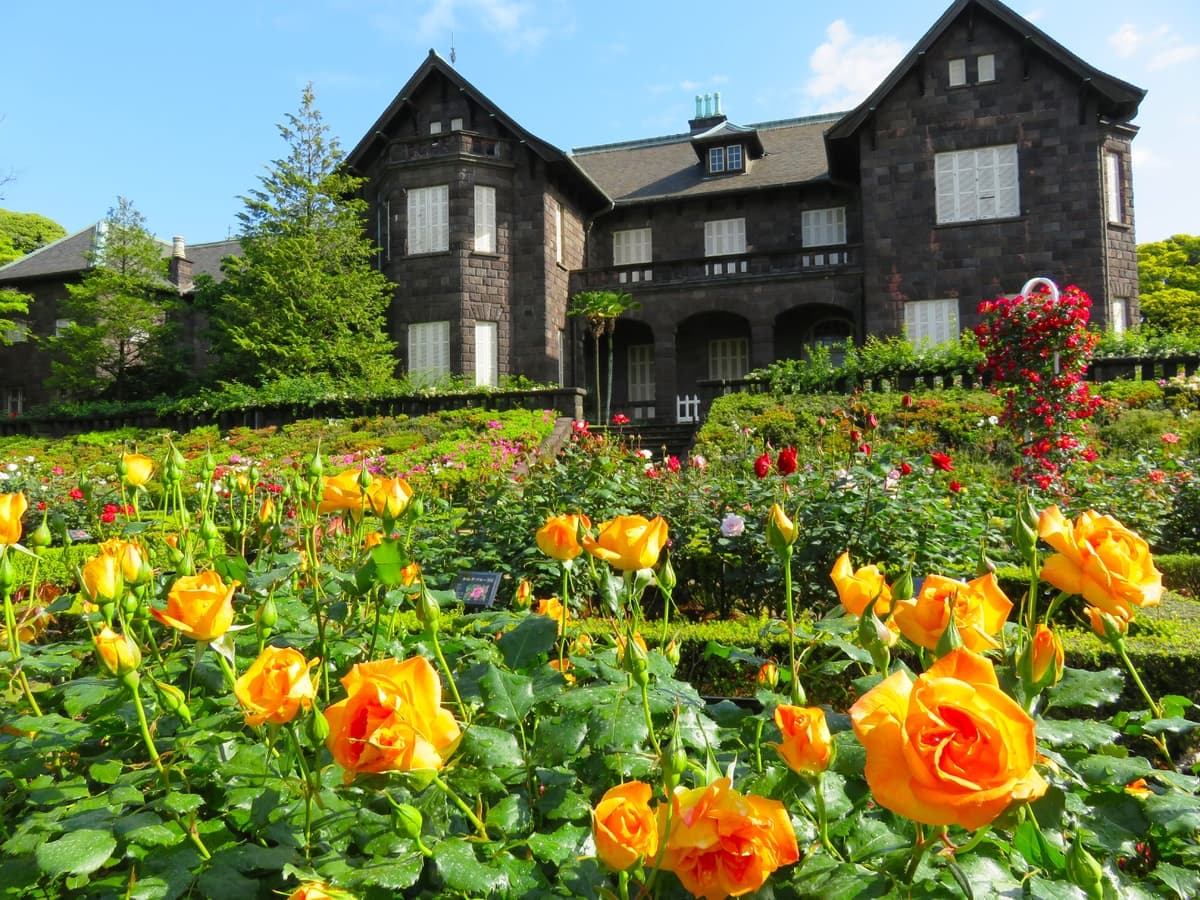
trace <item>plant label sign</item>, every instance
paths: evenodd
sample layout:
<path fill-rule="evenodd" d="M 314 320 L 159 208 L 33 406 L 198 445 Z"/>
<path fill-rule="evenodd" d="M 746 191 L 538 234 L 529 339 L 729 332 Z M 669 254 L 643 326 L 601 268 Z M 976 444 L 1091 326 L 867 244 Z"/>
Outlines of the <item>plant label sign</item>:
<path fill-rule="evenodd" d="M 502 576 L 499 572 L 468 571 L 460 574 L 451 586 L 455 595 L 464 605 L 467 611 L 476 611 L 493 607 Z"/>

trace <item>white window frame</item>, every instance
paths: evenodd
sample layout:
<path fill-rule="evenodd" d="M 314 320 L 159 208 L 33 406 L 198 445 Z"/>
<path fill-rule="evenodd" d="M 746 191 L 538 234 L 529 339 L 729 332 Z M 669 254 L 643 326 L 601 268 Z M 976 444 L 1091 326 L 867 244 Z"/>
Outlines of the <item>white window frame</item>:
<path fill-rule="evenodd" d="M 481 253 L 497 253 L 496 202 L 496 187 L 475 184 L 474 191 L 474 212 L 475 220 L 474 243 L 474 251 Z"/>
<path fill-rule="evenodd" d="M 12 327 L 5 332 L 5 336 L 9 344 L 16 344 L 28 342 L 30 333 L 30 328 L 27 322 L 19 320 L 12 320 Z"/>
<path fill-rule="evenodd" d="M 407 228 L 408 254 L 413 255 L 448 251 L 449 246 L 448 201 L 448 185 L 436 185 L 428 187 L 412 188 L 407 193 Z"/>
<path fill-rule="evenodd" d="M 408 327 L 408 378 L 414 382 L 427 384 L 435 382 L 450 373 L 449 320 L 411 323 Z"/>
<path fill-rule="evenodd" d="M 627 229 L 613 232 L 613 266 L 641 265 L 651 262 L 652 250 L 652 237 L 651 228 L 645 228 Z"/>
<path fill-rule="evenodd" d="M 1128 299 L 1123 297 L 1112 297 L 1109 304 L 1109 331 L 1116 336 L 1124 335 L 1126 331 L 1126 323 L 1128 312 Z"/>
<path fill-rule="evenodd" d="M 749 370 L 749 341 L 744 337 L 711 339 L 708 343 L 709 378 L 716 380 L 734 381 L 742 379 Z"/>
<path fill-rule="evenodd" d="M 453 132 L 463 130 L 463 118 L 459 117 L 453 117 L 450 121 L 450 130 Z"/>
<path fill-rule="evenodd" d="M 628 382 L 627 391 L 629 403 L 652 403 L 656 400 L 655 391 L 654 346 L 652 343 L 627 345 L 627 370 Z M 654 410 L 647 406 L 633 406 L 633 418 L 652 418 Z"/>
<path fill-rule="evenodd" d="M 996 80 L 995 67 L 995 54 L 983 54 L 978 56 L 976 61 L 977 71 L 977 83 L 988 83 Z"/>
<path fill-rule="evenodd" d="M 4 390 L 4 406 L 3 413 L 9 417 L 17 416 L 23 414 L 25 401 L 23 388 L 8 388 Z"/>
<path fill-rule="evenodd" d="M 705 256 L 710 257 L 742 254 L 746 252 L 745 218 L 739 218 L 705 221 Z"/>
<path fill-rule="evenodd" d="M 1124 224 L 1124 192 L 1122 188 L 1122 179 L 1123 161 L 1120 153 L 1110 150 L 1104 150 L 1104 183 L 1106 214 L 1108 223 Z"/>
<path fill-rule="evenodd" d="M 937 153 L 935 160 L 936 219 L 938 224 L 946 224 L 1015 217 L 1020 214 L 1018 155 L 1016 143 Z"/>
<path fill-rule="evenodd" d="M 744 170 L 744 158 L 743 147 L 739 144 L 729 145 L 726 149 L 726 171 L 740 171 Z"/>
<path fill-rule="evenodd" d="M 966 85 L 967 81 L 966 68 L 966 58 L 954 58 L 949 60 L 948 65 L 948 87 L 958 87 Z"/>
<path fill-rule="evenodd" d="M 499 334 L 498 321 L 476 321 L 474 330 L 475 344 L 475 383 L 477 387 L 495 387 L 498 381 L 498 350 Z"/>
<path fill-rule="evenodd" d="M 935 345 L 958 340 L 960 336 L 958 302 L 957 298 L 942 298 L 919 301 L 909 301 L 904 304 L 905 327 L 905 336 L 908 342 L 915 346 L 921 344 Z"/>
<path fill-rule="evenodd" d="M 72 319 L 64 318 L 59 318 L 55 320 L 54 327 L 54 333 L 55 337 L 61 337 L 74 323 Z"/>
<path fill-rule="evenodd" d="M 708 151 L 708 171 L 713 174 L 725 172 L 725 147 L 711 147 Z"/>
<path fill-rule="evenodd" d="M 560 265 L 563 263 L 563 256 L 562 237 L 563 233 L 562 210 L 561 205 L 555 202 L 553 209 L 554 237 L 555 247 L 555 262 Z"/>
<path fill-rule="evenodd" d="M 565 356 L 566 341 L 564 328 L 557 331 L 557 341 L 556 345 L 557 355 L 557 384 L 561 387 L 565 382 L 566 363 Z"/>
<path fill-rule="evenodd" d="M 846 244 L 846 207 L 837 207 L 802 211 L 802 243 L 804 247 L 813 247 Z"/>
<path fill-rule="evenodd" d="M 432 135 L 439 135 L 442 131 L 442 123 L 439 121 L 431 121 L 430 124 L 429 133 Z"/>

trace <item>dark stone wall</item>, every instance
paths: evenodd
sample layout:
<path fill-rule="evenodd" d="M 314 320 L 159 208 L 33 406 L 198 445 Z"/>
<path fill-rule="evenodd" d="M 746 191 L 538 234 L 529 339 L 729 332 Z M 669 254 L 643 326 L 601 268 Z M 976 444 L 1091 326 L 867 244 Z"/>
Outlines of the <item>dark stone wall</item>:
<path fill-rule="evenodd" d="M 30 304 L 28 314 L 23 316 L 11 315 L 6 318 L 17 321 L 25 321 L 30 332 L 23 342 L 0 346 L 0 401 L 4 401 L 5 393 L 10 390 L 23 390 L 25 407 L 52 401 L 53 395 L 46 383 L 51 373 L 50 356 L 39 340 L 53 335 L 58 314 L 59 300 L 67 298 L 67 292 L 61 279 L 46 278 L 2 287 L 12 287 L 34 298 Z"/>
<path fill-rule="evenodd" d="M 867 333 L 899 333 L 903 327 L 905 301 L 958 297 L 960 327 L 971 327 L 979 299 L 1017 292 L 1030 276 L 1045 275 L 1062 285 L 1076 284 L 1093 296 L 1093 321 L 1104 327 L 1106 303 L 1106 243 L 1100 163 L 1101 133 L 1094 99 L 1062 65 L 1033 48 L 1026 49 L 1020 36 L 979 10 L 971 32 L 965 15 L 959 18 L 927 52 L 924 63 L 902 80 L 859 131 Z M 1012 218 L 942 226 L 936 225 L 935 155 L 940 152 L 1015 143 L 1018 149 L 1020 215 Z M 995 55 L 995 82 L 977 83 L 977 59 L 981 54 Z M 953 58 L 966 58 L 967 85 L 949 87 L 948 64 Z"/>

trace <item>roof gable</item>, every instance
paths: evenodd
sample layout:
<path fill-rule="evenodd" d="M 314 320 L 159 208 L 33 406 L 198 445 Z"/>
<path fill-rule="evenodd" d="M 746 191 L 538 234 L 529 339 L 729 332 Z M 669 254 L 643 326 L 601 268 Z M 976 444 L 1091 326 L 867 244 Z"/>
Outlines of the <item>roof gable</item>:
<path fill-rule="evenodd" d="M 100 224 L 95 224 L 51 242 L 7 264 L 0 267 L 0 282 L 5 282 L 76 273 L 86 270 L 90 264 L 89 259 L 95 247 L 95 237 Z"/>
<path fill-rule="evenodd" d="M 1101 111 L 1115 121 L 1128 121 L 1135 116 L 1145 90 L 1107 74 L 1089 64 L 998 0 L 956 0 L 872 93 L 828 132 L 827 140 L 836 141 L 852 137 L 903 79 L 919 65 L 923 56 L 961 15 L 974 16 L 977 10 L 982 10 L 1013 30 L 1033 46 L 1079 77 L 1099 99 Z"/>

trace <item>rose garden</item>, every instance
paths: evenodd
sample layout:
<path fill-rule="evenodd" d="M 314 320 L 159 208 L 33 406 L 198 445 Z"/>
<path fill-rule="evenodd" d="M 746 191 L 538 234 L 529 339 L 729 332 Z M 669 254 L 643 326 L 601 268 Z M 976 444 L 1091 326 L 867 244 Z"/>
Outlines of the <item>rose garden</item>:
<path fill-rule="evenodd" d="M 9 438 L 0 447 L 0 587 L 4 600 L 0 729 L 0 885 L 10 897 L 888 897 L 1192 897 L 1200 894 L 1200 783 L 1194 771 L 1200 516 L 1198 386 L 1186 376 L 1092 387 L 1082 377 L 1097 337 L 1087 331 L 1087 297 L 1070 291 L 984 305 L 977 337 L 995 389 L 732 395 L 715 402 L 692 453 L 683 460 L 637 444 L 623 416 L 604 428 L 577 421 L 555 440 L 552 413 L 471 411 L 412 420 L 305 421 L 280 429 Z"/>

